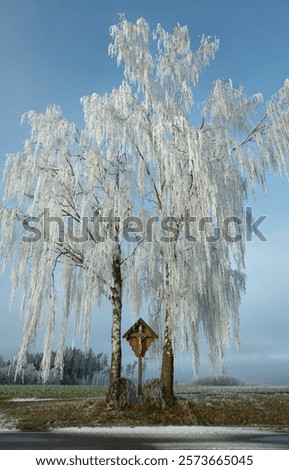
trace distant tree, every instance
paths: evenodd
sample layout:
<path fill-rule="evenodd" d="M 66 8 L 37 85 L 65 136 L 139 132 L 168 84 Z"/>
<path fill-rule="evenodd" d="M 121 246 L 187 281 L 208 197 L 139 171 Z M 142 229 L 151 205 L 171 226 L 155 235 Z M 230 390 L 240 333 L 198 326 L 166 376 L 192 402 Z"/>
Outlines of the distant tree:
<path fill-rule="evenodd" d="M 83 376 L 84 379 L 86 384 L 91 384 L 93 383 L 93 379 L 96 371 L 96 357 L 94 353 L 91 348 L 90 348 L 88 352 L 85 356 L 85 358 Z"/>
<path fill-rule="evenodd" d="M 39 383 L 39 373 L 35 368 L 34 364 L 32 363 L 28 363 L 25 369 L 25 370 L 22 375 L 22 383 L 25 384 L 35 384 Z"/>
<path fill-rule="evenodd" d="M 0 384 L 7 384 L 9 380 L 8 372 L 9 364 L 6 363 L 2 356 L 0 356 Z"/>
<path fill-rule="evenodd" d="M 82 383 L 91 384 L 95 373 L 97 368 L 95 355 L 91 349 L 89 351 L 87 355 L 79 349 L 75 348 L 66 348 L 64 355 L 64 365 L 61 382 L 68 384 L 78 384 Z"/>
<path fill-rule="evenodd" d="M 206 386 L 242 386 L 246 385 L 246 383 L 238 378 L 227 375 L 222 375 L 218 376 L 213 376 L 203 377 L 198 379 L 193 382 L 193 385 Z"/>
<path fill-rule="evenodd" d="M 99 385 L 105 385 L 107 384 L 110 373 L 110 371 L 108 363 L 108 359 L 107 354 L 103 353 L 99 353 L 96 357 L 95 382 Z"/>
<path fill-rule="evenodd" d="M 127 378 L 131 378 L 129 379 L 133 380 L 136 366 L 137 365 L 137 361 L 133 361 L 135 362 L 129 363 L 126 366 L 126 371 L 125 373 Z"/>
<path fill-rule="evenodd" d="M 134 361 L 131 366 L 131 373 L 132 379 L 134 378 L 135 370 L 137 365 L 137 361 Z"/>
<path fill-rule="evenodd" d="M 131 375 L 131 371 L 132 367 L 131 368 L 131 363 L 128 363 L 126 367 L 126 377 L 128 377 L 128 379 Z"/>

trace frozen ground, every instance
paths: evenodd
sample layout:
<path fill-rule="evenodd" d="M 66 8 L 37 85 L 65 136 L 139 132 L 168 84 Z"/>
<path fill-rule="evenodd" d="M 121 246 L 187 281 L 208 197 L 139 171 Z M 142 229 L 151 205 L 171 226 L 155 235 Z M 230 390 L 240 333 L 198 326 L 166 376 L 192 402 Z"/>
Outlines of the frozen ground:
<path fill-rule="evenodd" d="M 199 396 L 243 395 L 265 394 L 273 395 L 271 394 L 289 393 L 289 386 L 285 385 L 254 385 L 232 386 L 224 386 L 182 385 L 178 385 L 175 391 L 178 397 L 195 398 Z"/>
<path fill-rule="evenodd" d="M 4 430 L 5 432 L 6 430 L 4 423 L 5 418 L 4 417 L 3 413 L 0 413 L 0 432 Z"/>
<path fill-rule="evenodd" d="M 220 433 L 229 435 L 237 431 L 241 434 L 248 434 L 248 428 L 222 427 L 190 426 L 139 426 L 135 427 L 105 427 L 93 428 L 89 427 L 77 428 L 62 428 L 61 433 L 70 433 L 76 431 L 79 433 L 83 433 L 87 434 L 89 433 L 105 435 L 120 435 L 120 431 L 123 436 L 131 436 L 136 434 L 140 436 L 148 436 L 155 435 L 170 436 L 179 434 L 183 436 L 186 435 L 204 435 Z M 260 431 L 254 429 L 252 433 L 257 433 Z M 59 432 L 59 430 L 54 430 L 51 432 Z M 267 434 L 272 434 L 269 430 Z"/>
<path fill-rule="evenodd" d="M 0 432 L 21 430 L 26 431 L 48 430 L 54 427 L 53 433 L 57 432 L 90 434 L 94 432 L 98 435 L 100 428 L 104 434 L 116 435 L 121 430 L 122 436 L 130 433 L 149 436 L 155 428 L 157 434 L 161 433 L 165 436 L 176 434 L 186 436 L 188 432 L 193 433 L 194 438 L 205 434 L 210 435 L 220 434 L 227 435 L 240 429 L 241 436 L 249 432 L 255 435 L 263 428 L 278 430 L 287 433 L 289 429 L 289 386 L 266 386 L 262 385 L 242 386 L 202 386 L 180 385 L 176 387 L 176 395 L 195 401 L 190 408 L 176 407 L 175 416 L 171 414 L 146 420 L 143 408 L 114 413 L 100 407 L 91 398 L 87 399 L 65 400 L 26 398 L 3 401 L 3 407 L 0 411 Z M 15 402 L 14 414 L 9 412 L 11 401 Z M 167 424 L 167 426 L 154 427 L 159 424 Z M 192 420 L 187 419 L 191 412 Z M 7 414 L 5 410 L 5 403 L 7 403 Z"/>
<path fill-rule="evenodd" d="M 137 448 L 137 442 L 147 445 L 151 448 L 160 450 L 171 449 L 225 449 L 234 449 L 263 448 L 269 444 L 263 442 L 272 437 L 272 432 L 256 429 L 225 427 L 184 426 L 154 426 L 152 427 L 142 427 L 102 428 L 97 429 L 87 428 L 83 428 L 77 431 L 87 436 L 92 435 L 97 439 L 109 439 L 113 442 L 121 437 L 121 439 L 131 443 L 134 439 Z M 75 431 L 75 429 L 65 428 L 60 431 L 67 434 Z M 261 436 L 261 441 L 257 441 Z M 250 440 L 254 441 L 249 443 Z"/>
<path fill-rule="evenodd" d="M 15 424 L 0 412 L 0 449 L 124 449 L 156 449 L 160 450 L 173 449 L 179 450 L 202 449 L 209 449 L 246 450 L 250 449 L 263 450 L 267 449 L 284 450 L 289 450 L 289 434 L 285 429 L 277 431 L 257 425 L 245 426 L 240 425 L 232 426 L 216 426 L 212 425 L 170 426 L 110 426 L 106 424 L 92 426 L 74 427 L 57 427 L 47 432 L 21 432 L 15 428 Z M 251 400 L 254 395 L 261 401 L 262 397 L 277 397 L 273 399 L 282 407 L 281 415 L 286 414 L 287 398 L 282 406 L 283 396 L 289 395 L 289 386 L 241 386 L 235 387 L 205 386 L 178 386 L 176 391 L 178 396 L 204 401 L 206 406 L 210 405 L 219 396 L 219 402 L 225 403 L 227 408 L 230 398 L 235 397 L 232 402 L 237 404 L 244 395 Z M 234 411 L 238 414 L 240 410 L 234 407 Z M 75 413 L 82 413 L 81 408 Z M 24 403 L 30 399 L 22 399 Z"/>
<path fill-rule="evenodd" d="M 72 428 L 56 429 L 49 432 L 31 433 L 11 432 L 0 432 L 0 449 L 63 449 L 73 449 L 130 450 L 134 449 L 143 450 L 199 450 L 203 449 L 218 450 L 266 450 L 270 449 L 289 450 L 289 434 L 274 432 L 268 430 L 237 427 L 171 426 L 153 426 L 151 427 L 126 427 Z"/>

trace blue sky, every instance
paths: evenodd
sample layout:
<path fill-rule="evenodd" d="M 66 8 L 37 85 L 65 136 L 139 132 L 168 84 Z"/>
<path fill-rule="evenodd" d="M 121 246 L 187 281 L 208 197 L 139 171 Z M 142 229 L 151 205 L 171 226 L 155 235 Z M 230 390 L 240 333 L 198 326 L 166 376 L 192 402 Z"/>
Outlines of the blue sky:
<path fill-rule="evenodd" d="M 20 116 L 30 109 L 43 110 L 50 103 L 59 104 L 68 118 L 81 124 L 82 111 L 79 101 L 82 96 L 95 92 L 101 94 L 118 85 L 121 79 L 121 69 L 116 68 L 115 60 L 108 57 L 109 27 L 118 21 L 118 13 L 123 12 L 131 22 L 142 16 L 150 23 L 152 30 L 159 21 L 164 28 L 171 30 L 177 22 L 188 25 L 192 46 L 196 48 L 201 34 L 216 35 L 220 40 L 220 50 L 214 61 L 201 76 L 198 98 L 203 100 L 215 78 L 231 78 L 236 85 L 242 84 L 248 95 L 260 91 L 267 100 L 278 90 L 289 75 L 289 3 L 285 0 L 179 0 L 107 1 L 87 0 L 1 0 L 0 31 L 0 171 L 2 171 L 5 153 L 19 151 L 29 129 L 20 125 Z M 268 215 L 261 227 L 268 241 L 263 243 L 256 239 L 247 244 L 247 292 L 243 299 L 240 315 L 242 343 L 238 353 L 234 345 L 228 352 L 225 360 L 229 374 L 238 376 L 248 381 L 284 383 L 289 383 L 289 219 L 288 215 L 289 183 L 284 179 L 273 177 L 269 180 L 267 197 L 257 190 L 256 199 L 249 201 L 255 216 Z M 16 353 L 22 324 L 17 315 L 17 305 L 8 313 L 10 286 L 8 276 L 0 279 L 1 305 L 0 353 L 6 357 Z M 191 366 L 185 357 L 177 360 L 177 378 L 181 381 L 192 380 Z M 109 332 L 109 311 L 102 335 L 94 336 L 93 349 L 97 352 L 106 349 Z M 205 354 L 202 354 L 201 374 L 207 374 Z M 124 354 L 128 361 L 135 360 L 125 344 Z M 131 322 L 130 315 L 126 313 L 124 328 L 129 327 Z"/>

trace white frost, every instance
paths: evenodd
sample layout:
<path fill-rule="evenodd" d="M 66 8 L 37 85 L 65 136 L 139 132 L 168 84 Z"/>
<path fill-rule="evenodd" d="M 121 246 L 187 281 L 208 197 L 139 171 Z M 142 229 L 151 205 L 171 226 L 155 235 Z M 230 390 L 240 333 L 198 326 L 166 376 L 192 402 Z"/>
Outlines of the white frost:
<path fill-rule="evenodd" d="M 263 99 L 259 93 L 247 98 L 242 87 L 235 87 L 231 81 L 215 80 L 209 96 L 198 111 L 193 102 L 193 90 L 198 84 L 200 72 L 215 56 L 219 44 L 216 38 L 203 37 L 196 51 L 192 51 L 187 28 L 177 25 L 171 35 L 159 25 L 152 35 L 146 21 L 141 18 L 133 25 L 122 16 L 120 23 L 111 28 L 112 43 L 108 51 L 124 68 L 124 79 L 120 86 L 103 96 L 95 94 L 83 98 L 84 128 L 80 129 L 63 117 L 59 106 L 50 106 L 42 113 L 31 111 L 24 116 L 30 127 L 30 136 L 19 153 L 7 156 L 4 178 L 4 206 L 1 210 L 2 232 L 0 251 L 3 269 L 12 262 L 13 296 L 20 290 L 23 299 L 21 313 L 24 317 L 24 330 L 18 358 L 18 370 L 25 366 L 27 352 L 34 342 L 41 322 L 46 324 L 42 369 L 44 381 L 48 375 L 57 314 L 63 316 L 56 363 L 61 367 L 69 315 L 74 315 L 75 332 L 83 331 L 84 347 L 88 347 L 91 314 L 95 305 L 99 308 L 103 297 L 113 299 L 112 266 L 116 253 L 120 253 L 123 292 L 137 314 L 145 301 L 149 301 L 152 325 L 162 337 L 165 311 L 167 324 L 175 341 L 191 349 L 195 370 L 199 361 L 199 336 L 202 331 L 207 340 L 210 364 L 221 364 L 224 351 L 233 333 L 239 341 L 238 313 L 241 295 L 245 288 L 244 271 L 245 238 L 244 225 L 232 226 L 231 236 L 241 236 L 239 243 L 230 243 L 217 230 L 228 217 L 235 217 L 244 222 L 244 207 L 248 189 L 254 189 L 257 182 L 265 188 L 266 172 L 285 173 L 289 146 L 289 80 L 267 105 L 262 118 L 255 120 Z M 137 243 L 130 243 L 122 237 L 116 244 L 112 227 L 122 234 L 124 220 L 131 215 L 141 217 L 146 229 L 151 216 L 158 217 L 159 222 Z M 31 229 L 47 219 L 39 240 L 31 243 L 20 241 L 23 236 L 36 238 Z M 191 236 L 197 236 L 197 241 L 188 240 L 184 221 L 187 213 L 193 219 Z M 167 224 L 166 237 L 174 237 L 169 241 L 161 238 L 164 234 L 160 221 Z M 102 217 L 101 236 L 94 228 Z M 156 41 L 156 54 L 151 53 L 151 41 Z M 213 217 L 214 224 L 206 222 L 206 217 Z M 22 221 L 31 232 L 23 231 Z M 199 125 L 193 123 L 198 115 Z"/>

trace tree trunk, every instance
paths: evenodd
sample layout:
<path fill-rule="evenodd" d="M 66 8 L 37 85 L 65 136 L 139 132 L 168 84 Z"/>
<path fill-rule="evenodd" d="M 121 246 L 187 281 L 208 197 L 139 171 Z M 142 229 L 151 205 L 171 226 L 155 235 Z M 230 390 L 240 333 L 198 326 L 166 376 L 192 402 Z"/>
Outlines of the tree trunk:
<path fill-rule="evenodd" d="M 164 339 L 163 354 L 162 358 L 161 379 L 164 389 L 164 398 L 166 405 L 171 406 L 175 403 L 174 390 L 174 356 L 172 334 L 170 320 L 170 313 L 168 308 L 165 313 L 165 320 Z"/>
<path fill-rule="evenodd" d="M 109 388 L 107 396 L 107 401 L 112 404 L 117 405 L 118 397 L 116 382 L 121 378 L 121 357 L 122 353 L 121 348 L 121 329 L 122 307 L 122 288 L 121 265 L 121 249 L 118 244 L 114 257 L 112 266 L 113 284 L 111 288 L 112 296 L 111 295 L 112 309 L 112 318 L 111 341 L 112 349 L 111 358 L 110 377 Z"/>

